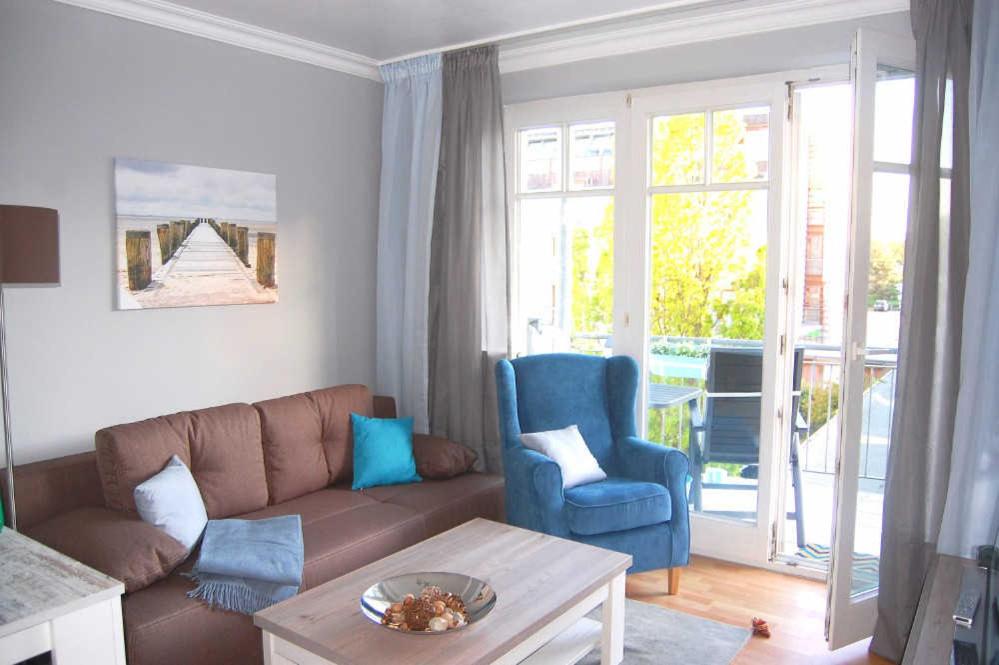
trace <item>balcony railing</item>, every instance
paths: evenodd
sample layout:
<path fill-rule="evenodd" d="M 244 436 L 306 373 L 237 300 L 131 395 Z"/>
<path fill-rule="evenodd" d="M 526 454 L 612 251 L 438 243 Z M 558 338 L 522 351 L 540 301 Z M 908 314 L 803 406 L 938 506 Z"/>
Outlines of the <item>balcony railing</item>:
<path fill-rule="evenodd" d="M 799 411 L 810 427 L 799 447 L 803 472 L 834 474 L 839 437 L 839 399 L 842 367 L 841 346 L 804 342 L 795 347 L 804 350 Z M 863 409 L 860 442 L 860 478 L 879 481 L 885 480 L 894 403 L 897 360 L 897 349 L 892 347 L 867 347 L 865 356 Z M 743 348 L 762 348 L 759 341 L 668 336 L 651 338 L 650 379 L 653 383 L 681 384 L 705 389 L 709 351 L 712 347 Z M 658 412 L 649 416 L 649 436 L 664 443 L 686 450 L 689 425 L 684 406 L 671 408 L 672 414 Z M 575 351 L 604 355 L 609 353 L 608 335 L 585 333 L 571 336 L 572 347 Z"/>

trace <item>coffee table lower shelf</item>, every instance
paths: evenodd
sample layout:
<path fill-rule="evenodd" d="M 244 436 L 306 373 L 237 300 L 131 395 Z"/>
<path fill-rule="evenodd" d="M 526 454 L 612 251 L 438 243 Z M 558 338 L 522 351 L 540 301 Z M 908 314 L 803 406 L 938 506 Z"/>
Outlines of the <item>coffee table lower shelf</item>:
<path fill-rule="evenodd" d="M 573 665 L 595 649 L 599 649 L 601 644 L 602 623 L 585 617 L 580 619 L 571 627 L 523 661 L 520 665 Z"/>
<path fill-rule="evenodd" d="M 519 665 L 574 665 L 592 651 L 600 648 L 603 626 L 599 621 L 583 617 L 568 629 L 556 637 L 522 661 Z M 333 665 L 328 661 L 297 646 L 265 632 L 264 640 L 266 665 Z"/>

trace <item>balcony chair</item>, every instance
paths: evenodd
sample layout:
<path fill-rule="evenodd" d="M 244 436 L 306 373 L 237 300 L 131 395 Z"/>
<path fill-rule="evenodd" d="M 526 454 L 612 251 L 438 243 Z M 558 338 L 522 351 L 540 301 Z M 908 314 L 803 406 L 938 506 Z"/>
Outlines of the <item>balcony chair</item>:
<path fill-rule="evenodd" d="M 636 437 L 635 410 L 639 371 L 634 359 L 624 356 L 605 358 L 575 354 L 546 354 L 501 361 L 495 365 L 506 484 L 506 514 L 510 524 L 633 555 L 632 572 L 668 568 L 668 593 L 678 593 L 679 567 L 688 564 L 690 535 L 686 485 L 689 467 L 687 456 L 679 450 L 645 441 Z M 550 458 L 521 445 L 520 434 L 560 429 L 576 424 L 586 444 L 608 476 L 606 480 L 564 489 L 560 467 Z"/>
<path fill-rule="evenodd" d="M 744 471 L 758 471 L 761 417 L 762 371 L 762 348 L 719 348 L 710 351 L 703 420 L 695 403 L 691 405 L 691 425 L 689 437 L 691 476 L 690 500 L 696 512 L 702 509 L 702 489 L 756 490 L 758 484 L 740 483 L 705 483 L 702 479 L 703 469 L 710 463 L 728 463 L 744 465 Z M 790 461 L 795 510 L 786 517 L 795 520 L 798 547 L 805 547 L 804 517 L 798 445 L 801 436 L 807 436 L 809 427 L 799 411 L 803 358 L 803 349 L 795 349 L 791 411 L 795 418 L 790 437 Z M 727 511 L 720 513 L 732 517 L 752 516 L 756 514 Z"/>

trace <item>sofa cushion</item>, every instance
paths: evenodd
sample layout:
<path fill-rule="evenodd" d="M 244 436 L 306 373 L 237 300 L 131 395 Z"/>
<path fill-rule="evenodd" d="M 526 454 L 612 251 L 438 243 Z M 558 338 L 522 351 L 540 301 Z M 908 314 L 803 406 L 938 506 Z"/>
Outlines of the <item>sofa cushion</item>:
<path fill-rule="evenodd" d="M 426 480 L 421 483 L 378 487 L 363 490 L 363 494 L 382 502 L 405 507 L 420 513 L 424 517 L 428 538 L 477 517 L 500 521 L 504 521 L 504 482 L 501 476 L 476 473 L 466 473 L 447 480 Z"/>
<path fill-rule="evenodd" d="M 271 504 L 280 503 L 322 488 L 330 484 L 330 474 L 322 438 L 322 426 L 317 405 L 306 393 L 255 403 L 261 422 L 263 452 Z"/>
<path fill-rule="evenodd" d="M 302 517 L 305 558 L 302 590 L 313 587 L 424 539 L 426 535 L 423 517 L 416 511 L 402 506 L 381 503 L 365 493 L 341 488 L 334 488 L 314 492 L 299 498 L 239 516 L 244 519 L 258 519 L 298 513 Z"/>
<path fill-rule="evenodd" d="M 350 414 L 355 413 L 370 418 L 373 414 L 373 399 L 368 387 L 361 385 L 344 385 L 306 393 L 317 407 L 320 417 L 323 444 L 332 483 L 352 479 L 352 464 L 353 442 Z"/>
<path fill-rule="evenodd" d="M 376 503 L 359 507 L 320 519 L 303 526 L 305 561 L 302 590 L 310 589 L 421 541 L 427 537 L 424 519 L 418 512 L 402 506 Z"/>
<path fill-rule="evenodd" d="M 123 610 L 127 665 L 224 664 L 263 663 L 261 633 L 253 624 L 252 617 L 234 612 L 212 610 L 205 602 L 187 597 L 186 593 L 194 588 L 193 582 L 181 575 L 192 567 L 189 562 L 164 579 L 137 593 L 124 595 Z"/>
<path fill-rule="evenodd" d="M 448 479 L 471 470 L 477 458 L 476 453 L 466 446 L 449 440 L 445 438 L 421 434 L 413 434 L 413 452 L 416 463 L 417 472 L 423 479 Z"/>
<path fill-rule="evenodd" d="M 241 519 L 261 519 L 283 515 L 294 514 L 300 515 L 304 525 L 363 506 L 378 505 L 377 501 L 360 493 L 347 489 L 336 488 L 320 490 L 279 504 L 271 505 L 263 509 L 240 515 Z"/>
<path fill-rule="evenodd" d="M 232 404 L 190 412 L 190 427 L 191 469 L 203 496 L 209 519 L 221 519 L 265 507 L 268 501 L 268 492 L 264 467 L 259 416 L 256 410 L 246 404 Z"/>
<path fill-rule="evenodd" d="M 565 490 L 564 512 L 570 531 L 583 536 L 631 529 L 639 527 L 668 522 L 671 515 L 671 503 L 666 488 L 659 484 L 612 477 L 606 480 L 579 486 Z"/>
<path fill-rule="evenodd" d="M 233 404 L 213 408 L 175 414 L 103 429 L 96 434 L 98 464 L 107 507 L 136 512 L 133 491 L 137 485 L 160 471 L 175 453 L 188 466 L 197 483 L 210 519 L 224 518 L 266 506 L 268 495 L 261 441 L 260 422 L 256 410 L 245 404 Z"/>
<path fill-rule="evenodd" d="M 26 530 L 26 535 L 124 583 L 127 593 L 140 590 L 165 577 L 187 558 L 188 550 L 185 546 L 159 529 L 129 514 L 104 508 L 88 507 L 64 513 Z"/>
<path fill-rule="evenodd" d="M 135 487 L 161 470 L 175 453 L 191 469 L 190 449 L 188 444 L 189 416 L 186 412 L 100 429 L 95 436 L 97 462 L 106 506 L 111 509 L 122 510 L 137 514 L 133 493 Z"/>

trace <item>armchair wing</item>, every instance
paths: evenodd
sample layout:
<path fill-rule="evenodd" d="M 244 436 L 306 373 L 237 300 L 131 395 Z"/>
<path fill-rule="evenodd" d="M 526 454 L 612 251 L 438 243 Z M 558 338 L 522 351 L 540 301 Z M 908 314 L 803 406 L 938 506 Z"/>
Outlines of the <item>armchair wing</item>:
<path fill-rule="evenodd" d="M 503 445 L 503 456 L 505 480 L 505 504 L 508 521 L 514 525 L 554 535 L 564 535 L 568 533 L 561 516 L 564 503 L 561 470 L 551 458 L 522 446 L 519 439 L 521 432 L 518 414 L 515 376 L 512 364 L 504 358 L 496 364 L 496 375 L 500 431 Z"/>

